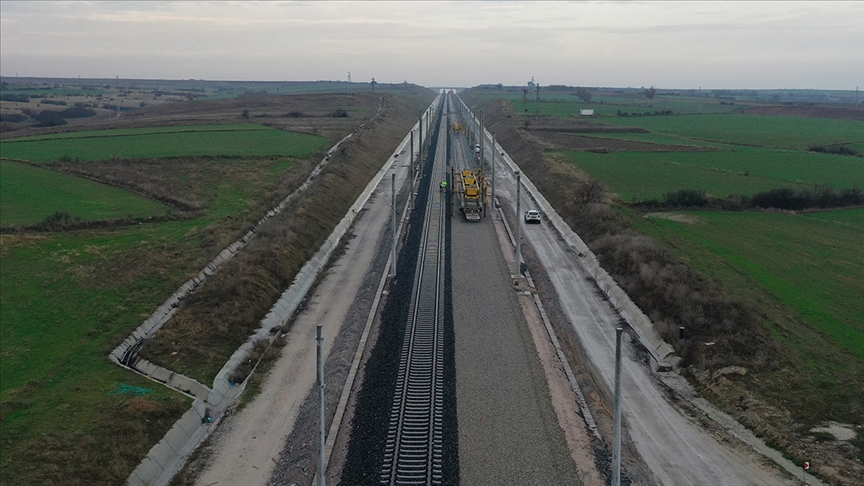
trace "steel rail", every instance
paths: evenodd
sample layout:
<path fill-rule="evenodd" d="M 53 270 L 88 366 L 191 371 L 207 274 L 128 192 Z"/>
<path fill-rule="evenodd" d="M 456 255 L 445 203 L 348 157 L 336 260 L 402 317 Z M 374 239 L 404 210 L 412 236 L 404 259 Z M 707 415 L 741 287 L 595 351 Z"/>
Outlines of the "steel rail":
<path fill-rule="evenodd" d="M 435 485 L 443 482 L 443 393 L 444 341 L 443 311 L 445 230 L 446 214 L 441 193 L 433 188 L 429 192 L 426 215 L 417 263 L 410 307 L 400 359 L 380 481 L 383 484 L 403 485 L 416 484 Z M 435 158 L 433 174 L 443 173 L 439 157 Z M 437 149 L 438 154 L 447 153 Z"/>

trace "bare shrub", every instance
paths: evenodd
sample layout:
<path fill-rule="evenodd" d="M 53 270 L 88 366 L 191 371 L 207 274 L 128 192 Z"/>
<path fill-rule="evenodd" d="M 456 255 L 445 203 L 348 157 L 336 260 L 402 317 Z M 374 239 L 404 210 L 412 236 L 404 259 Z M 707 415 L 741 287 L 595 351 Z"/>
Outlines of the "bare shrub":
<path fill-rule="evenodd" d="M 605 186 L 599 181 L 595 179 L 589 179 L 578 186 L 575 192 L 576 199 L 581 203 L 598 203 L 603 202 L 604 195 L 606 191 Z"/>

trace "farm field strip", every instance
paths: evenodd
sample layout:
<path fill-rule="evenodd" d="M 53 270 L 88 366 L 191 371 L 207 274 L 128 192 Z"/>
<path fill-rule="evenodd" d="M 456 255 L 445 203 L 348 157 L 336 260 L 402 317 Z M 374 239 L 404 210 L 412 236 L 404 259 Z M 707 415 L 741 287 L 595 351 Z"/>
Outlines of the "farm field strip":
<path fill-rule="evenodd" d="M 735 174 L 709 171 L 701 168 L 683 167 L 662 162 L 633 164 L 629 165 L 612 161 L 586 157 L 587 154 L 568 154 L 575 163 L 592 177 L 599 180 L 621 199 L 631 201 L 638 201 L 654 199 L 660 199 L 667 193 L 687 188 L 705 191 L 716 196 L 722 197 L 735 192 L 756 193 L 779 186 L 776 182 Z M 669 177 L 670 171 L 675 173 L 674 180 Z"/>
<path fill-rule="evenodd" d="M 129 216 L 135 218 L 162 215 L 169 208 L 165 205 L 125 190 L 77 177 L 5 160 L 0 161 L 0 226 L 36 224 L 57 212 L 67 212 L 72 218 L 79 217 L 85 220 L 118 219 Z"/>
<path fill-rule="evenodd" d="M 156 158 L 186 156 L 265 156 L 276 155 L 289 156 L 305 154 L 322 148 L 328 142 L 325 138 L 300 133 L 284 131 L 259 125 L 252 125 L 260 128 L 248 129 L 244 128 L 227 131 L 217 128 L 197 131 L 170 130 L 161 132 L 128 130 L 117 136 L 42 139 L 35 141 L 18 141 L 12 140 L 0 142 L 3 157 L 38 162 L 49 162 L 65 157 L 83 160 L 104 160 L 114 158 Z"/>
<path fill-rule="evenodd" d="M 183 125 L 117 129 L 93 130 L 87 130 L 23 137 L 4 140 L 3 143 L 13 143 L 61 139 L 99 138 L 123 136 L 146 135 L 168 133 L 217 132 L 247 131 L 260 130 L 272 130 L 272 128 L 263 125 L 251 124 L 234 124 L 232 125 Z"/>
<path fill-rule="evenodd" d="M 652 132 L 716 142 L 802 150 L 812 145 L 827 145 L 864 142 L 864 122 L 849 120 L 823 119 L 761 115 L 731 114 L 727 115 L 698 114 L 694 115 L 630 117 L 616 117 L 602 120 L 617 125 L 644 128 Z"/>
<path fill-rule="evenodd" d="M 726 114 L 743 109 L 747 105 L 722 105 L 716 102 L 706 102 L 700 107 L 699 102 L 666 101 L 659 99 L 649 100 L 641 99 L 633 99 L 631 103 L 620 99 L 601 103 L 602 98 L 594 98 L 589 102 L 581 102 L 574 96 L 572 101 L 552 101 L 546 100 L 539 103 L 532 101 L 529 95 L 529 100 L 511 99 L 513 106 L 514 116 L 520 116 L 527 115 L 531 117 L 537 114 L 554 117 L 577 117 L 583 120 L 591 120 L 591 117 L 579 117 L 579 109 L 594 109 L 594 117 L 601 117 L 604 122 L 612 118 L 623 118 L 617 116 L 619 112 L 624 113 L 652 114 L 656 111 L 672 110 L 679 114 L 698 114 L 700 110 L 704 113 Z"/>
<path fill-rule="evenodd" d="M 681 136 L 658 133 L 589 133 L 581 134 L 578 135 L 595 138 L 644 142 L 653 143 L 660 145 L 668 145 L 677 146 L 679 145 L 705 147 L 722 147 L 722 145 L 712 142 L 691 139 Z"/>
<path fill-rule="evenodd" d="M 624 200 L 642 200 L 660 198 L 666 193 L 686 189 L 703 190 L 716 197 L 731 195 L 748 195 L 780 187 L 802 187 L 806 185 L 823 184 L 839 188 L 864 187 L 864 159 L 823 154 L 755 148 L 739 148 L 728 152 L 615 152 L 604 154 L 570 151 L 564 152 L 572 162 L 593 177 L 599 180 Z"/>

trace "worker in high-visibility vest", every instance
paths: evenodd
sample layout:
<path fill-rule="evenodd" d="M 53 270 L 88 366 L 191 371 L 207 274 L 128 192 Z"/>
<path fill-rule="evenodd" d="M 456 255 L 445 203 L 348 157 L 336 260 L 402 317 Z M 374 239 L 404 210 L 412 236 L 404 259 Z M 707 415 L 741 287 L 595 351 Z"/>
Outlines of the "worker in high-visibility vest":
<path fill-rule="evenodd" d="M 445 191 L 447 187 L 447 183 L 446 180 L 442 180 L 440 184 L 440 188 L 441 192 L 443 192 Z"/>

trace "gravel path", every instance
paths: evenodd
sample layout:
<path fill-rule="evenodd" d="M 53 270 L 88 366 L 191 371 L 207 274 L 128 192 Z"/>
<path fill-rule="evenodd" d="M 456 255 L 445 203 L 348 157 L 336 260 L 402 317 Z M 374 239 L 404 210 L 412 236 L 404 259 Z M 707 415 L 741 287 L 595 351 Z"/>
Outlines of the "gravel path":
<path fill-rule="evenodd" d="M 463 483 L 473 485 L 530 484 L 581 484 L 551 404 L 545 378 L 515 292 L 510 284 L 510 273 L 502 256 L 493 225 L 489 219 L 470 224 L 454 217 L 452 232 L 453 306 L 456 349 L 457 406 L 459 429 L 460 476 Z"/>

